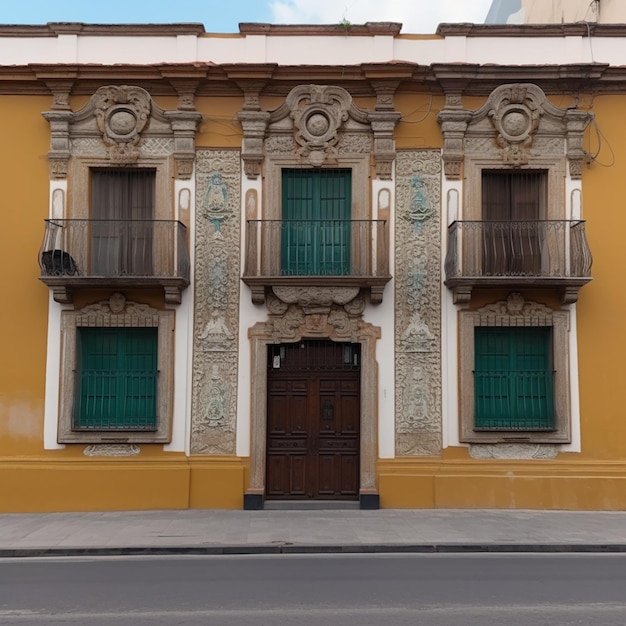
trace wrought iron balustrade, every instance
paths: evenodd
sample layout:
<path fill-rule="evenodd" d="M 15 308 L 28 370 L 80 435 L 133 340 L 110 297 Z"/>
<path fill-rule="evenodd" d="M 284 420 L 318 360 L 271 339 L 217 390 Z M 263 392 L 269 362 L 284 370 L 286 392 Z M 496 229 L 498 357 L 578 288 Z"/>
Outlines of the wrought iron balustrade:
<path fill-rule="evenodd" d="M 448 227 L 448 248 L 445 262 L 446 284 L 459 293 L 461 289 L 468 290 L 472 286 L 508 286 L 532 284 L 538 286 L 561 286 L 569 290 L 565 301 L 575 301 L 578 289 L 592 278 L 590 274 L 592 259 L 585 232 L 585 222 L 580 220 L 513 220 L 509 221 L 455 221 Z"/>
<path fill-rule="evenodd" d="M 590 275 L 591 255 L 586 238 L 584 221 L 546 220 L 542 221 L 456 221 L 449 227 L 448 250 L 446 261 L 446 276 L 505 276 L 586 277 Z"/>
<path fill-rule="evenodd" d="M 245 276 L 271 276 L 275 277 L 296 276 L 388 276 L 388 264 L 386 222 L 382 220 L 249 220 L 247 224 Z"/>
<path fill-rule="evenodd" d="M 79 219 L 47 219 L 45 223 L 45 232 L 39 255 L 40 279 L 55 290 L 55 299 L 61 302 L 71 300 L 68 290 L 83 286 L 149 286 L 154 284 L 163 286 L 166 292 L 166 299 L 171 302 L 180 302 L 180 292 L 189 284 L 190 264 L 186 228 L 181 222 L 170 220 L 101 220 Z"/>
<path fill-rule="evenodd" d="M 165 220 L 95 220 L 73 219 L 50 219 L 45 221 L 45 232 L 40 254 L 40 267 L 44 276 L 74 276 L 114 278 L 121 277 L 170 277 L 189 278 L 189 258 L 185 227 L 181 222 Z"/>
<path fill-rule="evenodd" d="M 253 303 L 263 303 L 266 287 L 288 286 L 313 287 L 357 287 L 369 290 L 371 303 L 381 303 L 385 284 L 390 280 L 387 224 L 385 220 L 318 220 L 248 220 L 246 224 L 246 245 L 243 279 L 251 288 Z"/>

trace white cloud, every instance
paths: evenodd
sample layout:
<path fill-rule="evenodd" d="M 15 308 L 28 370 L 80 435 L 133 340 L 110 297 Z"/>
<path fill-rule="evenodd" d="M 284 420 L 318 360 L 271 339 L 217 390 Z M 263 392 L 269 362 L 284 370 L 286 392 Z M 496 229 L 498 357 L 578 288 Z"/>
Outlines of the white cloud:
<path fill-rule="evenodd" d="M 274 23 L 281 24 L 336 24 L 346 20 L 353 24 L 360 24 L 370 21 L 382 21 L 401 22 L 403 26 L 402 33 L 434 33 L 439 23 L 446 22 L 464 22 L 483 23 L 493 0 L 275 0 L 270 3 Z"/>

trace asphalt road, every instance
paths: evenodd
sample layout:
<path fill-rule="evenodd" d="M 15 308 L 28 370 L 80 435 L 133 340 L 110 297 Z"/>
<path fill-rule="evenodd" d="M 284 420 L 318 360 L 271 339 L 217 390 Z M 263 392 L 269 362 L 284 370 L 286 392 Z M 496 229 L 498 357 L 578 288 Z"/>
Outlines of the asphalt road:
<path fill-rule="evenodd" d="M 626 555 L 529 554 L 426 555 L 300 555 L 242 556 L 6 559 L 0 561 L 0 622 L 3 626 L 80 625 L 171 625 L 267 626 L 273 625 L 446 626 L 498 626 L 579 625 L 624 626 L 626 622 Z"/>

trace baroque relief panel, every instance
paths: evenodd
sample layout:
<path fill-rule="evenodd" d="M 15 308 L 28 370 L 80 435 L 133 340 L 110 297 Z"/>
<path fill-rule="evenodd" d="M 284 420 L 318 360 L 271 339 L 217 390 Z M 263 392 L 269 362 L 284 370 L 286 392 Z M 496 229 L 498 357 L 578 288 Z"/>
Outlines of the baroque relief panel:
<path fill-rule="evenodd" d="M 192 454 L 235 454 L 237 379 L 237 365 L 240 259 L 240 196 L 241 178 L 240 155 L 237 151 L 198 150 L 196 160 L 195 293 L 195 312 L 191 449 Z"/>
<path fill-rule="evenodd" d="M 395 402 L 396 424 L 396 455 L 429 456 L 441 454 L 441 397 L 440 244 L 441 153 L 435 150 L 398 151 L 396 162 L 395 269 L 395 310 L 396 398 Z"/>

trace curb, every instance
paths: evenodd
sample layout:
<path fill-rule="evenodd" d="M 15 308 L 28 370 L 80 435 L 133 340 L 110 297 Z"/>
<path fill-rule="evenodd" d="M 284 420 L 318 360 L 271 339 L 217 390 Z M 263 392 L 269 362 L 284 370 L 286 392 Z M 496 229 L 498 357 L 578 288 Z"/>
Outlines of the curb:
<path fill-rule="evenodd" d="M 475 553 L 626 553 L 626 544 L 439 544 L 406 544 L 300 545 L 285 543 L 277 544 L 212 546 L 88 547 L 0 548 L 0 558 L 72 557 L 121 556 L 153 556 L 222 555 L 337 554 L 428 554 L 443 553 L 452 554 Z"/>

